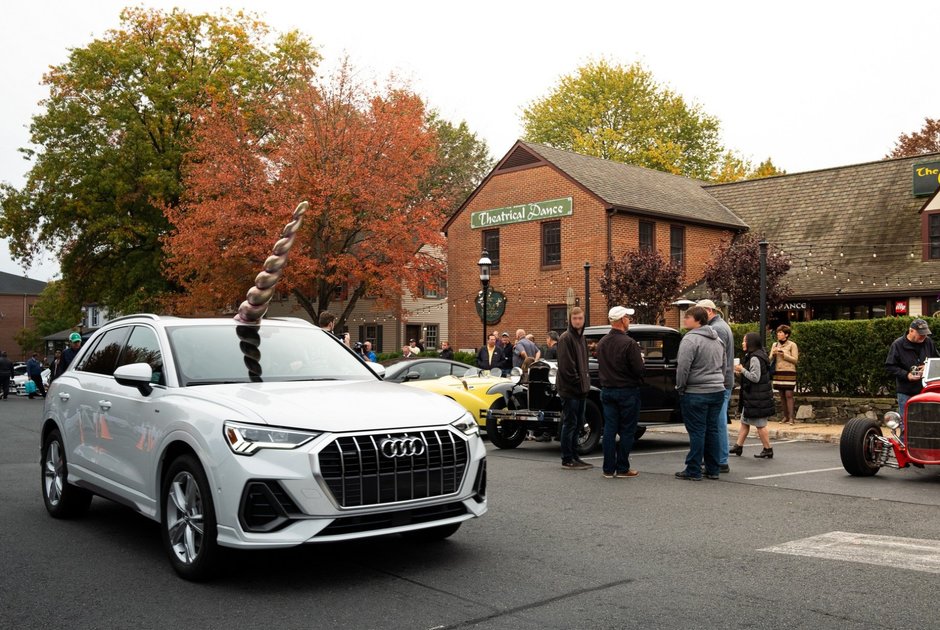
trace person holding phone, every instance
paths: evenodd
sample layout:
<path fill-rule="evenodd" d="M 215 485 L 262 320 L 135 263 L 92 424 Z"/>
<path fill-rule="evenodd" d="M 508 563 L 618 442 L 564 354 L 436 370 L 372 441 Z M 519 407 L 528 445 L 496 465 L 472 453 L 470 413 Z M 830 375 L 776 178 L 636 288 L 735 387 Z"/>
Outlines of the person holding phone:
<path fill-rule="evenodd" d="M 911 323 L 907 334 L 896 339 L 890 347 L 885 364 L 886 371 L 895 377 L 897 398 L 901 415 L 903 416 L 906 404 L 911 397 L 920 393 L 923 389 L 922 380 L 924 365 L 927 359 L 940 356 L 934 343 L 930 337 L 932 334 L 926 321 L 922 319 L 915 319 Z"/>

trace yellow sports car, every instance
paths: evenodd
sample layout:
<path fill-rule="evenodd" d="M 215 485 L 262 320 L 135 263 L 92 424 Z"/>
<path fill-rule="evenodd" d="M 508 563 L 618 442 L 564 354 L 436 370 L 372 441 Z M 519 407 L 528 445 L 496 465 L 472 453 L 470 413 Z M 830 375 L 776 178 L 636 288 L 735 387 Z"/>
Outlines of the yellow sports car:
<path fill-rule="evenodd" d="M 452 399 L 469 411 L 476 419 L 479 425 L 485 428 L 487 411 L 491 408 L 504 408 L 505 402 L 502 392 L 503 388 L 497 386 L 507 383 L 513 383 L 512 379 L 494 376 L 488 372 L 484 372 L 471 368 L 463 375 L 448 375 L 437 379 L 404 381 L 404 385 L 434 392 Z"/>

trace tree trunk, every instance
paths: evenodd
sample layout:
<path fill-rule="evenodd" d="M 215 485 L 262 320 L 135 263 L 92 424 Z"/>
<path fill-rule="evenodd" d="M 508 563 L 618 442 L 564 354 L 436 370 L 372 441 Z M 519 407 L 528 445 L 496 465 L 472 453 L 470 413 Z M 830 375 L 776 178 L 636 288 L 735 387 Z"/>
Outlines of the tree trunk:
<path fill-rule="evenodd" d="M 347 304 L 343 311 L 339 316 L 336 323 L 336 328 L 341 331 L 349 316 L 360 298 L 365 294 L 366 288 L 366 283 L 360 283 L 360 285 L 349 295 Z"/>
<path fill-rule="evenodd" d="M 292 293 L 302 307 L 310 317 L 314 325 L 319 325 L 319 313 L 311 300 L 298 289 L 292 289 Z"/>

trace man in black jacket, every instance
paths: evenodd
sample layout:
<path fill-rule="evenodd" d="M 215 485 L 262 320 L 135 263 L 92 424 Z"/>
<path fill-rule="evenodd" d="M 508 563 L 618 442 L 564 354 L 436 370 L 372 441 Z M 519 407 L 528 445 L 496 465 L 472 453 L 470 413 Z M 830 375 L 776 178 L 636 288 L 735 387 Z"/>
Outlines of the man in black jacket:
<path fill-rule="evenodd" d="M 598 363 L 605 422 L 603 438 L 603 474 L 605 478 L 629 478 L 638 476 L 638 471 L 630 468 L 629 458 L 638 424 L 640 408 L 640 388 L 643 381 L 644 363 L 638 343 L 627 334 L 633 310 L 618 305 L 609 310 L 610 332 L 598 342 L 596 351 Z"/>
<path fill-rule="evenodd" d="M 496 334 L 489 334 L 487 341 L 487 345 L 481 348 L 477 354 L 477 367 L 482 370 L 488 371 L 494 368 L 500 368 L 502 361 L 502 354 L 500 350 L 496 345 Z"/>
<path fill-rule="evenodd" d="M 886 371 L 896 378 L 897 398 L 901 414 L 904 414 L 906 404 L 909 398 L 920 393 L 923 388 L 922 381 L 924 362 L 929 358 L 939 357 L 934 342 L 928 337 L 932 334 L 926 322 L 922 319 L 915 319 L 911 323 L 907 334 L 894 341 L 890 347 L 885 364 Z"/>
<path fill-rule="evenodd" d="M 556 387 L 562 403 L 561 450 L 563 469 L 578 470 L 592 469 L 592 465 L 581 460 L 577 453 L 577 445 L 581 426 L 584 421 L 587 397 L 590 390 L 590 381 L 588 373 L 588 356 L 586 342 L 583 336 L 584 320 L 584 311 L 579 307 L 574 307 L 570 313 L 568 329 L 560 336 L 558 341 Z"/>
<path fill-rule="evenodd" d="M 5 351 L 0 354 L 0 398 L 7 399 L 11 380 L 13 376 L 14 368 L 14 364 L 9 360 Z"/>

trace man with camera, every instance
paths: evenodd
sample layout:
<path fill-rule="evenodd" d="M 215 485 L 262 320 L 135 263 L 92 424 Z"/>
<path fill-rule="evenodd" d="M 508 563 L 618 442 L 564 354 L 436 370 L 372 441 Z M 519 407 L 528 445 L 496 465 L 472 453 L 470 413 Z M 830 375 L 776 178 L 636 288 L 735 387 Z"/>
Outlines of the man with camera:
<path fill-rule="evenodd" d="M 922 381 L 924 365 L 927 359 L 940 356 L 934 343 L 930 338 L 931 332 L 926 321 L 922 319 L 916 319 L 911 322 L 908 333 L 894 341 L 890 347 L 886 360 L 885 367 L 888 373 L 895 376 L 898 405 L 903 416 L 906 404 L 911 397 L 920 393 L 923 388 Z"/>

